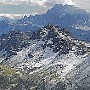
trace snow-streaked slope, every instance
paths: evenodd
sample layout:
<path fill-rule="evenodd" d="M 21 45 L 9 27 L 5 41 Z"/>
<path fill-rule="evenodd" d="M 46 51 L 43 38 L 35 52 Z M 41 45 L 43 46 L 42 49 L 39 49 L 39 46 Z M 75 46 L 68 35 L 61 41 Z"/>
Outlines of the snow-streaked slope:
<path fill-rule="evenodd" d="M 64 54 L 59 56 L 59 54 L 58 56 L 59 52 L 55 53 L 56 52 L 52 52 L 54 51 L 48 47 L 44 49 L 43 50 L 40 46 L 41 42 L 42 44 L 41 40 L 40 43 L 36 41 L 34 41 L 34 43 L 27 48 L 24 48 L 22 51 L 18 52 L 19 53 L 15 56 L 11 58 L 9 58 L 11 59 L 7 61 L 7 65 L 8 65 L 17 69 L 17 70 L 21 70 L 26 72 L 30 75 L 36 75 L 36 74 L 41 76 L 42 77 L 47 81 L 48 81 L 47 90 L 50 90 L 51 87 L 56 86 L 54 85 L 60 81 L 64 81 L 66 78 L 67 73 L 74 69 L 75 68 L 89 57 L 86 56 L 89 54 L 81 55 L 77 55 L 76 56 L 75 51 L 70 51 L 68 54 L 64 55 Z M 34 56 L 31 58 L 29 58 L 28 53 L 30 53 L 32 55 Z"/>
<path fill-rule="evenodd" d="M 35 75 L 37 74 L 44 78 L 47 82 L 48 80 L 48 84 L 47 88 L 49 88 L 46 90 L 49 90 L 53 85 L 56 86 L 54 85 L 60 81 L 61 79 L 63 82 L 66 78 L 66 74 L 75 68 L 76 68 L 77 64 L 78 65 L 88 58 L 87 55 L 89 54 L 81 55 L 77 55 L 76 56 L 75 51 L 69 51 L 69 53 L 65 55 L 66 54 L 59 55 L 61 56 L 57 55 L 60 53 L 58 52 L 55 53 L 55 51 L 54 53 L 52 49 L 48 47 L 44 49 L 43 50 L 41 46 L 40 48 L 40 44 L 44 43 L 41 41 L 39 42 L 36 40 L 32 42 L 31 41 L 31 45 L 29 47 L 25 48 L 22 50 L 16 53 L 18 54 L 6 61 L 5 63 L 8 65 L 17 69 L 17 70 L 21 70 L 26 72 L 30 75 Z M 29 52 L 32 55 L 34 56 L 31 58 L 28 56 Z M 53 75 L 55 76 L 52 76 Z"/>
<path fill-rule="evenodd" d="M 87 43 L 85 46 L 85 42 L 80 41 L 76 40 L 70 36 L 70 34 L 67 30 L 59 28 L 49 24 L 32 35 L 32 36 L 29 42 L 28 41 L 29 45 L 27 47 L 23 47 L 20 51 L 17 51 L 17 54 L 12 56 L 4 62 L 2 62 L 2 64 L 6 64 L 19 70 L 24 70 L 30 74 L 36 73 L 39 72 L 45 72 L 43 71 L 49 72 L 53 72 L 55 71 L 58 76 L 64 78 L 67 73 L 74 68 L 79 64 L 84 61 L 87 57 L 86 58 L 87 53 L 85 53 L 87 49 Z M 22 34 L 19 31 L 20 35 Z M 14 33 L 13 35 L 15 35 Z"/>
<path fill-rule="evenodd" d="M 73 90 L 89 90 L 90 88 L 90 52 L 87 57 L 83 62 L 76 66 L 77 67 L 73 69 L 75 70 L 70 71 L 67 75 L 66 78 L 66 82 L 72 83 L 70 84 L 72 85 L 68 85 L 68 88 Z M 76 88 L 77 89 L 75 89 L 75 88 Z"/>
<path fill-rule="evenodd" d="M 38 85 L 44 78 L 44 80 L 46 84 L 46 90 L 52 90 L 51 88 L 56 86 L 59 81 L 63 81 L 66 80 L 66 75 L 80 64 L 86 60 L 88 59 L 88 52 L 90 49 L 90 44 L 82 41 L 77 40 L 71 37 L 71 35 L 68 31 L 68 30 L 63 28 L 63 29 L 58 27 L 51 24 L 48 24 L 36 32 L 21 32 L 16 30 L 14 31 L 9 32 L 9 34 L 4 34 L 6 35 L 1 36 L 0 40 L 0 46 L 1 44 L 0 51 L 1 55 L 0 56 L 0 64 L 9 66 L 16 69 L 18 71 L 20 71 L 27 75 L 27 76 L 24 76 L 27 81 L 27 77 L 28 77 L 30 81 L 32 81 L 36 82 L 35 85 L 33 83 L 31 84 L 30 85 L 31 88 L 39 87 Z M 34 86 L 32 86 L 33 84 Z"/>

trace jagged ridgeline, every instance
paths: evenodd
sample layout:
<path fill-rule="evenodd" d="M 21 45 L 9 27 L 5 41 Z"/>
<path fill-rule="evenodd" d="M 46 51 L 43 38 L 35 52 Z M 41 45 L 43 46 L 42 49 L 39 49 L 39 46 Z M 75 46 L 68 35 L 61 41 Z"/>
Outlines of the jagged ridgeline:
<path fill-rule="evenodd" d="M 36 39 L 37 42 L 41 42 L 39 41 L 43 42 L 43 44 L 39 44 L 40 48 L 41 46 L 43 50 L 44 49 L 47 47 L 52 48 L 55 53 L 59 52 L 59 54 L 65 54 L 69 53 L 69 49 L 70 51 L 74 45 L 77 45 L 77 47 L 80 48 L 79 45 L 78 46 L 74 41 L 75 39 L 71 37 L 71 35 L 69 31 L 67 31 L 69 30 L 64 28 L 60 28 L 57 26 L 52 25 L 54 24 L 49 24 L 40 29 L 34 32 L 35 31 L 20 32 L 22 31 L 16 30 L 12 30 L 7 34 L 2 34 L 0 37 L 0 49 L 2 57 L 10 58 L 13 55 L 17 55 L 17 52 L 21 51 L 23 48 L 27 48 L 31 43 L 32 41 L 33 43 Z M 82 47 L 84 46 L 83 44 Z"/>
<path fill-rule="evenodd" d="M 17 30 L 12 30 L 8 33 L 6 34 L 2 34 L 2 36 L 0 36 L 0 90 L 68 90 L 69 86 L 68 85 L 68 81 L 66 81 L 66 76 L 69 71 L 74 68 L 76 68 L 76 66 L 88 58 L 89 48 L 89 43 L 86 43 L 82 41 L 77 40 L 73 38 L 71 33 L 67 30 L 69 29 L 61 28 L 58 26 L 54 26 L 53 24 L 49 24 L 36 31 L 30 31 L 24 32 Z"/>

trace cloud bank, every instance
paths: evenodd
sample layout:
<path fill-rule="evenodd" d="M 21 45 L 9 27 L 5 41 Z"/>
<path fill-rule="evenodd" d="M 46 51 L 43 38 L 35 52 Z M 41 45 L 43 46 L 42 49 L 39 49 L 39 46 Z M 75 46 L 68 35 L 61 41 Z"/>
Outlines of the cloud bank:
<path fill-rule="evenodd" d="M 18 4 L 27 3 L 31 5 L 31 4 L 34 5 L 42 6 L 43 7 L 48 6 L 52 6 L 52 5 L 61 3 L 64 4 L 74 5 L 73 1 L 71 0 L 0 0 L 0 3 L 5 4 Z"/>

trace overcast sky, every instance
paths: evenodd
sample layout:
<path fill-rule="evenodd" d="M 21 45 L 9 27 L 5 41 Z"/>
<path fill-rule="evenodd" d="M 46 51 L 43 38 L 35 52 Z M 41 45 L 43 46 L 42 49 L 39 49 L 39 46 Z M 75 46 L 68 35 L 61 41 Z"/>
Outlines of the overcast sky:
<path fill-rule="evenodd" d="M 43 13 L 48 9 L 52 7 L 53 5 L 58 4 L 62 4 L 60 3 L 64 4 L 75 5 L 81 8 L 83 8 L 89 11 L 90 11 L 90 0 L 0 0 L 0 14 L 23 14 L 27 13 L 25 14 L 39 13 Z"/>

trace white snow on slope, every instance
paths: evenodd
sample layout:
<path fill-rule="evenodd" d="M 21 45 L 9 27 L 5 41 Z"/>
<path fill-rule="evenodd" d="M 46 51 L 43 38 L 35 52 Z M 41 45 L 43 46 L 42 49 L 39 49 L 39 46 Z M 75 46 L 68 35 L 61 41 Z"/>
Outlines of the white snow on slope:
<path fill-rule="evenodd" d="M 35 72 L 47 71 L 48 69 L 49 73 L 51 71 L 57 71 L 57 74 L 61 76 L 62 78 L 63 79 L 64 79 L 66 74 L 70 71 L 73 70 L 73 69 L 87 58 L 87 54 L 85 55 L 78 55 L 74 54 L 74 51 L 70 51 L 69 54 L 65 55 L 58 56 L 58 53 L 60 52 L 54 53 L 52 49 L 48 47 L 44 49 L 43 50 L 40 46 L 40 44 L 44 43 L 42 41 L 38 42 L 39 41 L 33 41 L 29 47 L 22 50 L 23 51 L 18 52 L 18 54 L 10 59 L 9 64 L 15 67 L 16 64 L 16 68 L 19 69 L 23 70 L 25 68 L 32 70 L 34 70 L 29 73 L 31 74 Z M 28 55 L 28 53 L 30 53 L 34 56 L 33 58 L 29 58 Z M 36 68 L 35 70 L 33 69 Z"/>

